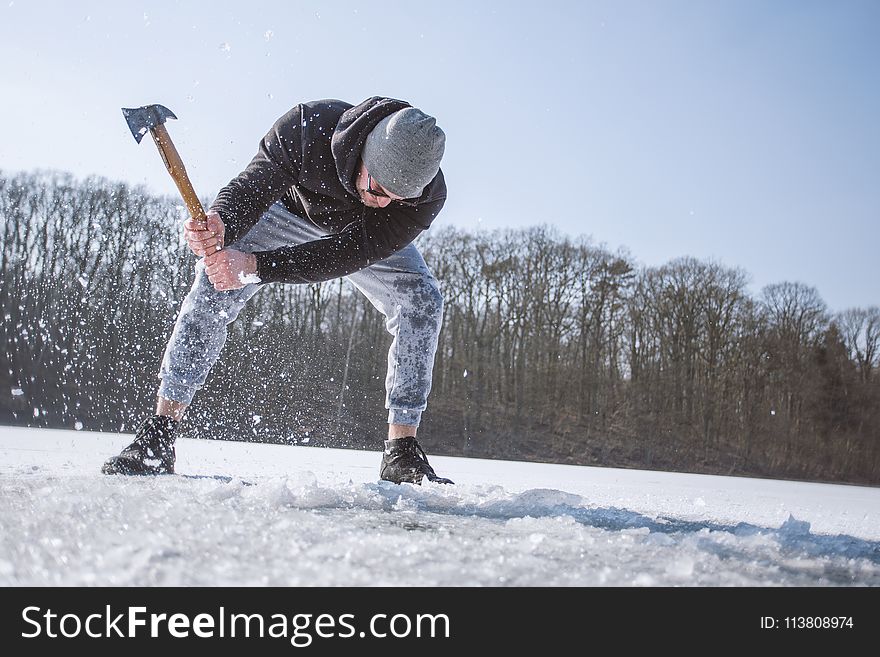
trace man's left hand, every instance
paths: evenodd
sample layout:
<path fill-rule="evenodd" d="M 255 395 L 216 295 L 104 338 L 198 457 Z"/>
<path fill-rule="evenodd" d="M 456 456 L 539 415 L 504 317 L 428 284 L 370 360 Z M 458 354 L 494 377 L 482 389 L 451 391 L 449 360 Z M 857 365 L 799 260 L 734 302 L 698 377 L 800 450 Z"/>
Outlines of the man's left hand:
<path fill-rule="evenodd" d="M 256 276 L 257 272 L 257 264 L 255 255 L 228 248 L 205 257 L 206 272 L 216 291 L 224 291 L 238 289 L 243 287 L 248 283 L 242 280 L 243 277 Z"/>

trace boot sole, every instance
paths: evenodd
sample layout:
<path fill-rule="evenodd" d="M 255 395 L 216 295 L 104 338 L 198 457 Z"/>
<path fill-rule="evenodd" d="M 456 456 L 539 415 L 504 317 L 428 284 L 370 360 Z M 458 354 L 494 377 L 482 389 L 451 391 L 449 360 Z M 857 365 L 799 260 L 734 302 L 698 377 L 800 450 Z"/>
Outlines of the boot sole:
<path fill-rule="evenodd" d="M 115 457 L 104 463 L 101 470 L 102 474 L 109 475 L 140 476 L 156 476 L 166 474 L 174 474 L 173 469 L 166 471 L 162 471 L 154 469 L 146 469 L 143 465 L 136 462 Z"/>

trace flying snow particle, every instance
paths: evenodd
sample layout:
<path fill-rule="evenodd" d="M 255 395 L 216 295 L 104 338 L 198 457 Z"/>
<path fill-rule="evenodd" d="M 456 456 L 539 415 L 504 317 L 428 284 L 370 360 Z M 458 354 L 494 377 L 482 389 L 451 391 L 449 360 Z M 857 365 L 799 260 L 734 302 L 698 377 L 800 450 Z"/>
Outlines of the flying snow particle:
<path fill-rule="evenodd" d="M 253 421 L 254 425 L 256 425 L 260 423 L 262 418 L 261 419 L 261 415 L 255 414 L 253 416 Z"/>
<path fill-rule="evenodd" d="M 24 394 L 24 393 L 23 389 L 19 388 L 13 388 L 12 387 L 11 392 L 13 396 L 20 396 Z"/>
<path fill-rule="evenodd" d="M 78 421 L 76 421 L 74 425 L 75 430 L 80 431 L 83 429 L 83 425 L 82 422 Z"/>
<path fill-rule="evenodd" d="M 466 378 L 468 377 L 468 371 L 466 368 L 463 372 L 463 377 Z"/>
<path fill-rule="evenodd" d="M 264 33 L 264 38 L 267 42 L 271 40 L 274 36 L 274 32 L 271 30 L 266 30 Z"/>
<path fill-rule="evenodd" d="M 264 324 L 265 323 L 259 320 L 254 320 L 252 323 L 253 326 L 258 327 L 262 327 Z"/>
<path fill-rule="evenodd" d="M 230 52 L 231 50 L 231 45 L 227 42 L 223 42 L 219 45 L 219 49 L 223 52 Z"/>

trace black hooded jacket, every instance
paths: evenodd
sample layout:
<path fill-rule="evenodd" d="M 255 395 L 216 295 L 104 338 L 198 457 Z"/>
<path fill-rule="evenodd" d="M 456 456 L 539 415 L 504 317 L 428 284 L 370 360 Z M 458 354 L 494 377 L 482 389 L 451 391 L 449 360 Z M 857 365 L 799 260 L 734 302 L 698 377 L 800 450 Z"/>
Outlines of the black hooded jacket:
<path fill-rule="evenodd" d="M 337 100 L 320 100 L 297 105 L 278 120 L 261 142 L 258 152 L 246 169 L 221 190 L 210 209 L 217 211 L 225 225 L 225 244 L 229 245 L 250 230 L 269 207 L 279 199 L 292 213 L 308 219 L 329 234 L 321 239 L 272 251 L 255 253 L 261 282 L 311 283 L 329 280 L 355 272 L 391 255 L 407 245 L 429 226 L 440 211 L 446 199 L 446 188 L 442 171 L 427 185 L 419 198 L 392 202 L 384 209 L 364 206 L 357 192 L 355 184 L 362 148 L 368 134 L 383 118 L 410 105 L 402 101 L 375 96 L 356 106 Z"/>

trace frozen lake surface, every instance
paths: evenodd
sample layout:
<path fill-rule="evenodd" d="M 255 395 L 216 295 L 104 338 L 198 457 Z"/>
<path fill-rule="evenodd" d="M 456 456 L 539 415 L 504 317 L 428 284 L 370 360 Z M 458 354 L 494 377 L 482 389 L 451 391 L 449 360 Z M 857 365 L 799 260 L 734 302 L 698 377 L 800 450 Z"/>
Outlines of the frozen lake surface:
<path fill-rule="evenodd" d="M 437 472 L 456 481 L 456 485 L 396 485 L 378 481 L 379 451 L 363 451 L 184 439 L 177 442 L 178 473 L 229 476 L 231 480 L 167 476 L 152 479 L 101 476 L 100 465 L 132 440 L 131 435 L 0 427 L 0 586 L 169 586 L 799 586 L 880 585 L 880 488 L 646 471 L 429 456 Z"/>

